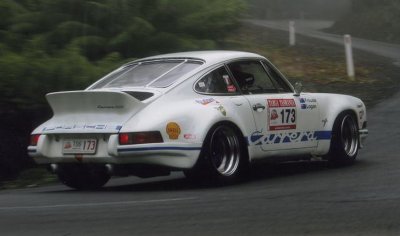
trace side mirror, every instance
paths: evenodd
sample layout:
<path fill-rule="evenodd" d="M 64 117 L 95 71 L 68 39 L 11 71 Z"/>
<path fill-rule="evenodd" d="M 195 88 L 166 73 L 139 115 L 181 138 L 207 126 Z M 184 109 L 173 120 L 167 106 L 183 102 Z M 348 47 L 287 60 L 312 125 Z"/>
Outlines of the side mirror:
<path fill-rule="evenodd" d="M 294 96 L 300 96 L 301 93 L 303 89 L 303 86 L 301 82 L 296 82 L 294 88 L 295 92 Z"/>

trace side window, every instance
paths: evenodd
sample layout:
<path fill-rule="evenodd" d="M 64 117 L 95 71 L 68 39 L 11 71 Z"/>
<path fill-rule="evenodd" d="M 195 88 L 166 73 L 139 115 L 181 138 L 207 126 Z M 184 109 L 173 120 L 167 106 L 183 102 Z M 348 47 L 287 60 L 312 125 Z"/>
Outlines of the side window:
<path fill-rule="evenodd" d="M 274 84 L 261 63 L 257 61 L 240 61 L 238 62 L 230 63 L 228 66 L 237 82 L 243 93 L 250 94 L 273 93 L 278 92 Z"/>
<path fill-rule="evenodd" d="M 207 93 L 226 94 L 232 93 L 236 93 L 236 88 L 234 84 L 233 84 L 228 72 L 225 68 L 226 67 L 221 67 L 211 72 L 206 75 L 196 83 L 195 88 L 196 92 Z"/>
<path fill-rule="evenodd" d="M 277 71 L 271 66 L 268 63 L 264 62 L 263 63 L 263 64 L 267 70 L 270 76 L 271 76 L 276 87 L 278 88 L 279 92 L 293 92 L 289 85 L 288 85 Z"/>

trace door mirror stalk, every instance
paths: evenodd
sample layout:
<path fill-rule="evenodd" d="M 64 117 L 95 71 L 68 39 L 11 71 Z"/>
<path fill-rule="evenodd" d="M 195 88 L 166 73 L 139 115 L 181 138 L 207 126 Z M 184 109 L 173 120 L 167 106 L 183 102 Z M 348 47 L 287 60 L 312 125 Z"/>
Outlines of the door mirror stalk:
<path fill-rule="evenodd" d="M 303 89 L 303 86 L 301 82 L 296 82 L 294 88 L 295 91 L 294 96 L 300 96 L 301 93 Z"/>

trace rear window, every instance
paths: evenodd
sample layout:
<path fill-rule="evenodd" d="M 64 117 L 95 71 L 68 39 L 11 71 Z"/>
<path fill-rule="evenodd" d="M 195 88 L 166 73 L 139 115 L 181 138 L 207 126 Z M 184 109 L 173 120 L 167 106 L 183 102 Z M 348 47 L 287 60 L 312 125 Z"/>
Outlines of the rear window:
<path fill-rule="evenodd" d="M 131 65 L 118 69 L 105 77 L 98 83 L 90 89 L 109 88 L 134 87 L 143 87 L 147 86 L 152 87 L 167 87 L 187 73 L 193 70 L 202 64 L 201 62 L 180 60 L 171 60 L 167 61 L 160 61 L 144 62 Z"/>

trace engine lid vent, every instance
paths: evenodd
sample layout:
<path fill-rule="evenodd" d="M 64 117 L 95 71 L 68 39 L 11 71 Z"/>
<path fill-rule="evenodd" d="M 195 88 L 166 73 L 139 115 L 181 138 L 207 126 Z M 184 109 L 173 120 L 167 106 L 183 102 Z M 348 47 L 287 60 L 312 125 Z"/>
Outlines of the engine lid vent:
<path fill-rule="evenodd" d="M 155 95 L 153 94 L 155 93 L 147 92 L 131 91 L 122 91 L 124 92 L 139 100 L 140 101 L 146 100 L 147 99 Z"/>

